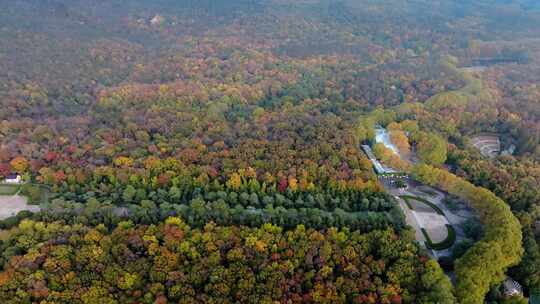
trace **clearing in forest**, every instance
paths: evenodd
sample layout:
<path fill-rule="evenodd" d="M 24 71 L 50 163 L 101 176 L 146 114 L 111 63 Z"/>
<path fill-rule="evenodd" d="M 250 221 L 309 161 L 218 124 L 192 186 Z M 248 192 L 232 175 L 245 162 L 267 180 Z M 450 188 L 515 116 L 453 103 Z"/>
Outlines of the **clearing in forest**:
<path fill-rule="evenodd" d="M 27 198 L 23 196 L 17 195 L 0 195 L 0 220 L 16 215 L 19 212 L 25 210 L 36 212 L 40 210 L 39 206 L 33 205 L 29 205 L 27 202 Z"/>

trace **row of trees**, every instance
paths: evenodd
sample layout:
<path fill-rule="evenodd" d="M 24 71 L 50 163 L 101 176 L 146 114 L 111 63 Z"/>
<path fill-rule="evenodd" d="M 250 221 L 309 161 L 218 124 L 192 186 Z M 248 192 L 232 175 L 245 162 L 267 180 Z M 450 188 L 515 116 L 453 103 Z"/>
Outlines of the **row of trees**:
<path fill-rule="evenodd" d="M 524 255 L 520 264 L 510 270 L 512 277 L 519 280 L 529 292 L 540 290 L 540 269 L 536 266 L 540 264 L 540 256 L 538 226 L 540 215 L 540 175 L 538 175 L 538 163 L 525 158 L 517 159 L 510 157 L 503 157 L 491 160 L 483 158 L 478 152 L 471 150 L 461 150 L 456 148 L 451 150 L 449 161 L 457 168 L 457 173 L 477 185 L 489 189 L 508 203 L 514 213 L 519 219 L 522 225 Z"/>
<path fill-rule="evenodd" d="M 399 208 L 395 207 L 388 211 L 382 212 L 365 211 L 361 212 L 347 212 L 339 208 L 332 211 L 327 211 L 317 208 L 286 207 L 269 204 L 261 208 L 245 207 L 239 204 L 233 205 L 227 203 L 221 199 L 214 201 L 206 201 L 199 197 L 183 204 L 164 202 L 158 204 L 150 200 L 144 200 L 137 204 L 129 204 L 119 207 L 106 202 L 100 202 L 93 198 L 81 203 L 59 199 L 55 199 L 49 204 L 44 205 L 45 209 L 33 215 L 32 218 L 47 221 L 62 220 L 71 223 L 83 223 L 95 225 L 102 223 L 113 228 L 118 222 L 128 219 L 138 224 L 150 224 L 159 222 L 170 216 L 180 216 L 189 224 L 194 227 L 201 227 L 210 221 L 223 225 L 239 225 L 257 227 L 265 223 L 272 223 L 287 229 L 293 228 L 302 223 L 307 227 L 319 229 L 332 227 L 347 228 L 364 232 L 381 229 L 392 228 L 399 232 L 405 228 L 404 218 Z M 0 221 L 0 225 L 9 228 L 28 215 L 22 214 Z"/>
<path fill-rule="evenodd" d="M 483 188 L 475 186 L 463 179 L 442 169 L 435 168 L 425 164 L 420 164 L 413 168 L 412 173 L 415 178 L 429 185 L 438 187 L 452 194 L 463 198 L 474 208 L 484 225 L 484 237 L 473 245 L 461 258 L 457 260 L 455 269 L 457 281 L 455 289 L 455 293 L 462 303 L 481 303 L 491 287 L 499 283 L 504 279 L 505 271 L 519 262 L 523 253 L 521 227 L 519 222 L 513 214 L 507 204 L 491 192 Z"/>
<path fill-rule="evenodd" d="M 79 170 L 69 172 L 58 179 L 58 174 L 49 169 L 42 168 L 38 179 L 50 186 L 53 191 L 51 198 L 76 203 L 86 203 L 91 200 L 120 207 L 150 204 L 171 212 L 171 206 L 179 209 L 174 212 L 190 217 L 192 206 L 195 201 L 202 204 L 201 215 L 189 223 L 200 225 L 201 221 L 209 219 L 225 224 L 233 224 L 255 225 L 266 220 L 292 227 L 302 222 L 304 213 L 314 214 L 306 219 L 306 225 L 319 228 L 334 225 L 345 226 L 366 231 L 391 225 L 400 230 L 403 225 L 403 220 L 397 205 L 391 197 L 383 192 L 377 182 L 357 180 L 333 182 L 320 186 L 309 182 L 308 174 L 304 171 L 299 180 L 293 177 L 286 178 L 282 176 L 277 180 L 268 174 L 258 177 L 256 171 L 250 168 L 232 173 L 228 179 L 221 181 L 219 177 L 195 176 L 180 162 L 174 159 L 159 160 L 155 158 L 145 160 L 145 168 L 137 168 L 126 158 L 116 159 L 117 167 L 101 167 L 91 172 Z M 236 209 L 235 216 L 227 218 L 228 210 L 217 212 L 218 209 Z M 274 209 L 280 212 L 267 212 Z"/>
<path fill-rule="evenodd" d="M 386 211 L 394 206 L 389 202 L 389 197 L 381 191 L 380 187 L 374 180 L 365 182 L 358 180 L 346 182 L 331 182 L 324 187 L 316 186 L 305 178 L 297 179 L 293 177 L 286 178 L 282 177 L 277 181 L 268 176 L 261 182 L 254 173 L 245 172 L 233 173 L 227 180 L 222 182 L 219 178 L 197 178 L 182 169 L 178 171 L 172 171 L 168 169 L 158 169 L 148 170 L 133 168 L 116 169 L 103 167 L 91 172 L 78 171 L 67 175 L 64 181 L 48 180 L 48 172 L 41 170 L 44 175 L 38 176 L 38 180 L 45 181 L 56 192 L 56 196 L 80 201 L 90 197 L 96 197 L 103 200 L 109 200 L 119 205 L 123 203 L 137 203 L 145 199 L 151 199 L 159 203 L 166 201 L 176 203 L 182 203 L 199 196 L 212 201 L 220 199 L 232 204 L 258 207 L 270 204 L 287 207 L 295 206 L 300 207 L 316 207 L 326 210 L 332 210 L 339 207 L 349 211 Z"/>

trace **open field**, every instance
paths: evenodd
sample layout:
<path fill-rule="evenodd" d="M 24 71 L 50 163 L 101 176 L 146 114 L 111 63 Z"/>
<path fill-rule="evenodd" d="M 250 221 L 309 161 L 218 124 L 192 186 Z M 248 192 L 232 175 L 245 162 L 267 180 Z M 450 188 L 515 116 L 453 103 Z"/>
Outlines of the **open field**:
<path fill-rule="evenodd" d="M 34 212 L 39 211 L 39 206 L 36 206 L 27 204 L 27 197 L 17 195 L 5 196 L 1 195 L 0 198 L 0 220 L 15 215 L 19 212 L 24 210 L 28 210 Z"/>
<path fill-rule="evenodd" d="M 11 195 L 16 194 L 20 187 L 19 185 L 7 184 L 0 184 L 0 195 Z"/>

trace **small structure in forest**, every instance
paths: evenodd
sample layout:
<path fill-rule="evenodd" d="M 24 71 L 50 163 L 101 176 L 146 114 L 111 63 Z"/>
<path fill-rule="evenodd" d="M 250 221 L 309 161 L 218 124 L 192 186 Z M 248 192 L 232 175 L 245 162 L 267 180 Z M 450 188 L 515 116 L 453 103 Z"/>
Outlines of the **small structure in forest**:
<path fill-rule="evenodd" d="M 517 282 L 508 276 L 503 283 L 503 294 L 507 297 L 518 296 L 522 296 L 523 294 L 522 286 Z"/>
<path fill-rule="evenodd" d="M 10 184 L 20 184 L 22 181 L 22 177 L 19 175 L 15 173 L 10 173 L 12 174 L 7 175 L 4 180 L 3 183 Z"/>
<path fill-rule="evenodd" d="M 479 150 L 481 154 L 487 157 L 491 158 L 495 157 L 499 155 L 501 151 L 501 144 L 498 134 L 480 134 L 471 138 L 471 143 L 475 148 Z"/>

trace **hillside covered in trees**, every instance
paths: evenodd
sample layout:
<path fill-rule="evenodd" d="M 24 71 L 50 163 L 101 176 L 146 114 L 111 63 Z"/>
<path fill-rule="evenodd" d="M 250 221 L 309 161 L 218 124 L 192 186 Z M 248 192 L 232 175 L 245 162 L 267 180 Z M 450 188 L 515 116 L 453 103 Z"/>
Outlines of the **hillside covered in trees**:
<path fill-rule="evenodd" d="M 0 220 L 0 303 L 437 303 L 525 303 L 527 297 L 540 292 L 540 8 L 533 0 L 432 1 L 228 0 L 182 1 L 15 0 L 0 5 L 0 178 L 19 173 L 25 182 L 19 193 L 42 209 L 35 213 L 25 212 Z M 387 192 L 359 144 L 373 144 L 375 125 L 386 127 L 399 149 L 406 152 L 407 161 L 375 144 L 375 153 L 384 163 L 409 174 L 411 178 L 463 199 L 477 214 L 484 232 L 446 272 L 418 242 L 395 198 Z M 482 133 L 497 134 L 508 153 L 485 158 L 471 143 L 471 138 Z M 524 296 L 510 297 L 501 294 L 500 284 L 509 275 L 523 286 Z"/>

